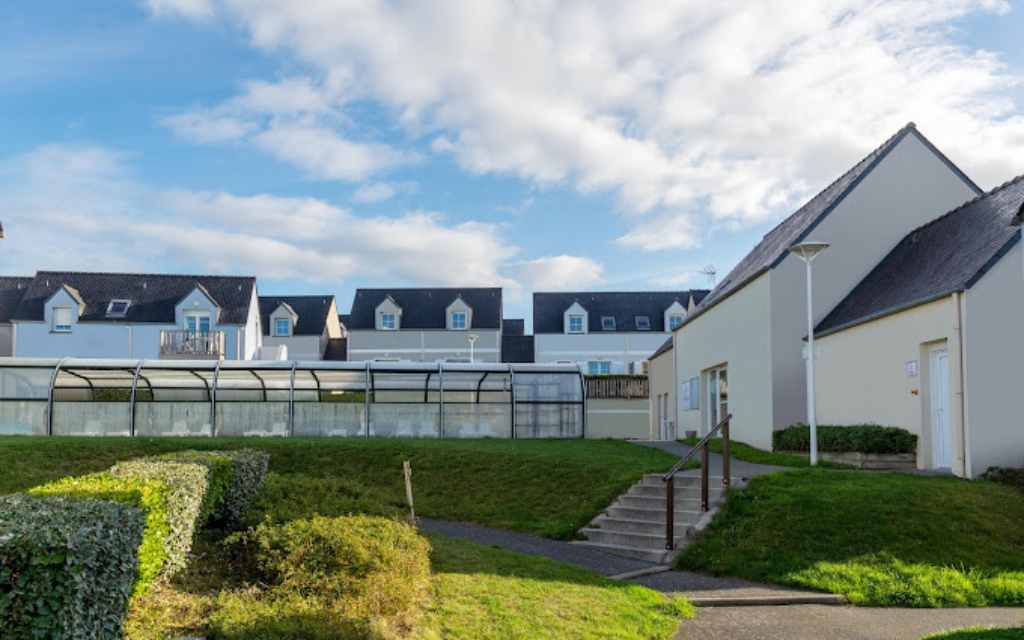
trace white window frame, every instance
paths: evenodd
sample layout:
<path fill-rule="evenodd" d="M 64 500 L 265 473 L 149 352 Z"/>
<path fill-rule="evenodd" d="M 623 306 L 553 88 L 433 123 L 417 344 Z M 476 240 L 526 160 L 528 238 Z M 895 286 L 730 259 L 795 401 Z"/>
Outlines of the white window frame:
<path fill-rule="evenodd" d="M 585 317 L 581 314 L 574 314 L 568 316 L 568 333 L 573 334 L 580 334 L 584 333 L 584 321 Z M 579 328 L 574 330 L 573 326 L 574 320 L 578 320 Z"/>
<path fill-rule="evenodd" d="M 612 331 L 616 330 L 616 320 L 614 316 L 601 316 L 601 327 L 603 331 Z"/>
<path fill-rule="evenodd" d="M 397 314 L 392 312 L 381 312 L 380 317 L 380 329 L 384 331 L 394 331 L 399 327 L 397 326 L 398 318 Z"/>
<path fill-rule="evenodd" d="M 651 330 L 651 322 L 649 316 L 635 316 L 635 323 L 637 331 L 647 331 Z M 641 319 L 644 319 L 646 323 L 646 326 L 641 326 Z"/>
<path fill-rule="evenodd" d="M 125 317 L 131 305 L 131 300 L 123 299 L 112 299 L 108 304 L 106 312 L 106 317 L 117 318 L 121 318 Z M 125 306 L 123 312 L 114 313 L 112 310 L 115 304 L 124 304 Z"/>
<path fill-rule="evenodd" d="M 276 318 L 274 321 L 274 337 L 287 337 L 291 335 L 291 321 L 287 318 Z M 281 323 L 284 323 L 284 332 L 281 331 Z"/>
<path fill-rule="evenodd" d="M 72 331 L 73 314 L 71 307 L 54 307 L 52 311 L 52 321 L 53 319 L 52 331 L 58 333 L 67 333 Z M 61 318 L 62 315 L 66 315 L 66 324 L 60 321 L 65 318 Z"/>
<path fill-rule="evenodd" d="M 681 314 L 669 314 L 668 319 L 668 330 L 671 331 L 681 325 L 683 320 L 685 316 Z"/>
<path fill-rule="evenodd" d="M 451 330 L 468 330 L 469 326 L 469 314 L 464 311 L 453 311 L 451 314 Z M 461 317 L 461 323 L 457 322 L 456 319 Z"/>
<path fill-rule="evenodd" d="M 705 433 L 709 433 L 728 413 L 728 364 L 724 364 L 705 371 L 705 376 L 707 387 L 707 420 Z M 723 398 L 722 389 L 722 383 L 723 373 L 725 378 L 725 393 Z"/>
<path fill-rule="evenodd" d="M 607 360 L 599 360 L 597 361 L 588 361 L 588 375 L 611 375 L 611 362 Z"/>
<path fill-rule="evenodd" d="M 212 330 L 213 324 L 210 311 L 204 310 L 196 311 L 191 310 L 183 312 L 183 330 L 199 333 L 208 333 Z M 195 319 L 195 326 L 190 328 L 189 323 L 189 319 Z M 204 319 L 207 326 L 203 329 Z"/>

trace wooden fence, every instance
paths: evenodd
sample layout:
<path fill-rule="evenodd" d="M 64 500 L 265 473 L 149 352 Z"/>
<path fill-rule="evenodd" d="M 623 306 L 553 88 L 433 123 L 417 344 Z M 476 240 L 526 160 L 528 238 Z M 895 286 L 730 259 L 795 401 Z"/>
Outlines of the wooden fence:
<path fill-rule="evenodd" d="M 587 398 L 605 398 L 638 399 L 649 397 L 649 381 L 647 376 L 586 376 Z"/>

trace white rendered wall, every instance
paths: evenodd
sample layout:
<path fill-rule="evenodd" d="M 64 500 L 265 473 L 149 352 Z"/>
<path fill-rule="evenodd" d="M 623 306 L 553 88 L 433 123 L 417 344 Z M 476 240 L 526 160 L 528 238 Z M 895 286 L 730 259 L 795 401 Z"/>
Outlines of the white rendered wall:
<path fill-rule="evenodd" d="M 629 363 L 647 360 L 672 335 L 664 332 L 593 332 L 585 334 L 535 334 L 535 363 L 573 362 L 586 368 L 588 362 L 601 360 L 611 362 L 611 374 L 629 374 Z"/>

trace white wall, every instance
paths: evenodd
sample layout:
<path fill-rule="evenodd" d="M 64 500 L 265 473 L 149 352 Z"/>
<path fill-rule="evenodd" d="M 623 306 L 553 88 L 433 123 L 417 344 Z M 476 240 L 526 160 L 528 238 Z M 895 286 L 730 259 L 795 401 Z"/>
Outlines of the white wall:
<path fill-rule="evenodd" d="M 349 330 L 349 361 L 362 361 L 380 358 L 396 358 L 407 361 L 431 363 L 451 357 L 468 359 L 470 354 L 468 335 L 475 334 L 479 336 L 474 345 L 474 360 L 479 363 L 494 363 L 500 361 L 500 331 L 475 329 L 470 331 L 420 330 L 379 331 L 365 330 Z"/>
<path fill-rule="evenodd" d="M 1020 242 L 967 292 L 965 317 L 966 377 L 968 460 L 968 476 L 978 476 L 991 466 L 1024 467 L 1024 339 L 1022 335 L 1024 312 L 1024 269 L 1021 256 Z"/>
<path fill-rule="evenodd" d="M 676 413 L 678 408 L 675 391 L 676 386 L 673 365 L 673 350 L 669 350 L 650 360 L 648 377 L 649 381 L 649 423 L 651 439 L 660 439 L 661 433 L 659 421 L 659 398 L 663 395 L 668 395 L 665 419 L 675 422 L 677 421 Z"/>
<path fill-rule="evenodd" d="M 583 366 L 585 372 L 588 361 L 602 360 L 611 362 L 611 372 L 620 374 L 629 373 L 629 363 L 648 359 L 672 334 L 661 332 L 594 332 L 585 334 L 535 334 L 535 363 L 552 363 L 560 361 L 570 361 Z"/>

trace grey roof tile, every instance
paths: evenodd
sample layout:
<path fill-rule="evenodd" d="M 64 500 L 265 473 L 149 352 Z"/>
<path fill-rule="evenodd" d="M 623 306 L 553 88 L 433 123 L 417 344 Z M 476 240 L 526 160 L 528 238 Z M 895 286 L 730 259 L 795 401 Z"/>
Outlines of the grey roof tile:
<path fill-rule="evenodd" d="M 684 309 L 688 309 L 691 295 L 698 304 L 707 294 L 707 290 L 687 290 L 682 291 L 630 292 L 561 292 L 553 293 L 543 292 L 533 293 L 533 325 L 535 334 L 564 332 L 564 312 L 577 302 L 588 312 L 588 332 L 593 333 L 611 332 L 602 328 L 602 317 L 615 317 L 615 332 L 665 332 L 664 313 L 677 300 Z M 650 322 L 650 330 L 639 330 L 636 326 L 637 316 L 646 316 Z"/>
<path fill-rule="evenodd" d="M 666 342 L 659 347 L 648 359 L 649 360 L 653 359 L 669 351 L 673 348 L 673 339 L 671 336 Z"/>
<path fill-rule="evenodd" d="M 310 295 L 306 296 L 259 296 L 259 302 L 262 328 L 264 336 L 270 336 L 273 329 L 270 325 L 270 316 L 282 304 L 286 305 L 298 318 L 293 329 L 293 335 L 320 335 L 324 332 L 334 296 L 330 295 Z"/>
<path fill-rule="evenodd" d="M 17 276 L 0 276 L 0 323 L 9 323 L 17 307 L 20 303 L 33 279 L 31 276 L 27 277 Z"/>
<path fill-rule="evenodd" d="M 376 328 L 375 309 L 389 296 L 402 310 L 400 329 L 445 329 L 447 325 L 446 309 L 460 296 L 473 312 L 471 329 L 499 329 L 501 325 L 502 309 L 502 289 L 497 288 L 376 288 L 372 289 L 357 289 L 347 325 L 348 330 L 372 330 Z"/>
<path fill-rule="evenodd" d="M 502 362 L 507 363 L 534 363 L 534 335 L 506 334 L 502 336 Z"/>

